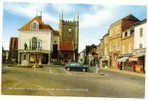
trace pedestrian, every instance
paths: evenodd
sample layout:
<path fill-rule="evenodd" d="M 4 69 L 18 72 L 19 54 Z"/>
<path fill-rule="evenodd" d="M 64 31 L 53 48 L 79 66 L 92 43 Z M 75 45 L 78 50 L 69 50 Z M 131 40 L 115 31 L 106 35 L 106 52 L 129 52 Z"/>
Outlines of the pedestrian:
<path fill-rule="evenodd" d="M 122 70 L 122 61 L 120 64 L 120 70 Z"/>
<path fill-rule="evenodd" d="M 98 73 L 100 69 L 99 68 L 97 59 L 96 61 L 95 64 L 96 62 L 95 68 L 96 66 L 96 73 Z"/>
<path fill-rule="evenodd" d="M 136 70 L 136 64 L 134 63 L 132 65 L 134 73 Z"/>
<path fill-rule="evenodd" d="M 35 73 L 37 65 L 36 63 L 32 66 Z"/>
<path fill-rule="evenodd" d="M 120 69 L 120 63 L 117 64 L 117 69 Z"/>

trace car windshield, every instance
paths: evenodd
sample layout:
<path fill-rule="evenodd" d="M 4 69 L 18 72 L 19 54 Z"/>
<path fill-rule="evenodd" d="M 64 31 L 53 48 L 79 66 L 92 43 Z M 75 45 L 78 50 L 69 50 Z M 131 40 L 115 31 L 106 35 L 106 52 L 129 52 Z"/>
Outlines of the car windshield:
<path fill-rule="evenodd" d="M 79 66 L 81 64 L 77 62 L 71 62 L 70 65 L 77 66 Z"/>

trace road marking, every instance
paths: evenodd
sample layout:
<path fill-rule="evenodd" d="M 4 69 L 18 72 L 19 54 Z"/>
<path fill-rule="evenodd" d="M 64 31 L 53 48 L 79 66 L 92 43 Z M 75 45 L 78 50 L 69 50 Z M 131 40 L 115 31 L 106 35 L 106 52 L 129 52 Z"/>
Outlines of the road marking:
<path fill-rule="evenodd" d="M 55 96 L 55 94 L 48 91 L 47 91 L 51 96 Z M 40 85 L 34 84 L 33 85 L 39 88 L 42 88 Z"/>

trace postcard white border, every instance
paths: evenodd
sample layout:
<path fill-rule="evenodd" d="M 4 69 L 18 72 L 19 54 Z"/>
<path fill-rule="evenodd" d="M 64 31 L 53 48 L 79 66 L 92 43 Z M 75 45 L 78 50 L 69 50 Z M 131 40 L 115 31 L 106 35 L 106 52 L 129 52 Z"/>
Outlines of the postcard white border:
<path fill-rule="evenodd" d="M 0 63 L 1 63 L 2 51 L 2 31 L 3 33 L 2 29 L 3 23 L 2 24 L 3 19 L 2 18 L 3 14 L 2 10 L 3 12 L 3 3 L 4 1 L 9 2 L 41 2 L 48 3 L 46 2 L 51 3 L 75 3 L 92 4 L 101 4 L 118 5 L 144 5 L 148 6 L 147 0 L 0 0 L 0 16 L 1 14 L 0 19 L 0 48 L 1 46 L 0 51 Z M 16 96 L 0 95 L 1 100 L 8 100 L 13 99 L 18 100 L 22 99 L 21 100 L 33 99 L 40 100 L 48 100 L 46 99 L 53 100 L 77 100 L 81 99 L 86 100 L 99 100 L 97 99 L 102 100 L 120 100 L 118 99 L 123 100 L 144 100 L 144 99 L 138 99 L 134 98 L 136 99 L 131 98 L 133 99 L 128 98 L 124 99 L 126 98 L 111 98 L 95 97 L 65 97 L 61 96 L 63 97 L 58 96 L 60 97 L 52 96 L 54 97 L 46 96 Z M 146 77 L 145 90 L 145 94 L 146 94 L 148 94 L 148 77 Z M 146 52 L 146 70 L 148 71 L 147 63 L 148 61 L 148 54 L 147 56 L 148 50 L 146 50 L 147 54 Z M 146 95 L 145 95 L 145 100 L 146 100 L 148 99 L 148 96 Z M 146 76 L 148 76 L 148 72 L 146 72 Z M 0 75 L 0 83 L 1 81 L 1 73 Z M 148 46 L 148 39 L 147 40 L 147 48 Z M 1 70 L 1 64 L 0 65 L 0 72 Z M 148 28 L 148 23 L 147 25 L 147 30 Z M 148 13 L 147 14 L 147 19 L 148 17 Z M 148 7 L 147 10 L 148 11 Z M 148 37 L 148 33 L 147 36 Z"/>

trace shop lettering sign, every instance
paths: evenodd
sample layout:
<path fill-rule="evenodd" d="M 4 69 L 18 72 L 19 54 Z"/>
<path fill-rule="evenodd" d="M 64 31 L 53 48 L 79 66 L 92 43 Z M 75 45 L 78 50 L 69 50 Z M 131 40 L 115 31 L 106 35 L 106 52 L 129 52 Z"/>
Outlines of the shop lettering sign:
<path fill-rule="evenodd" d="M 130 56 L 129 61 L 138 61 L 138 58 L 131 57 Z"/>

